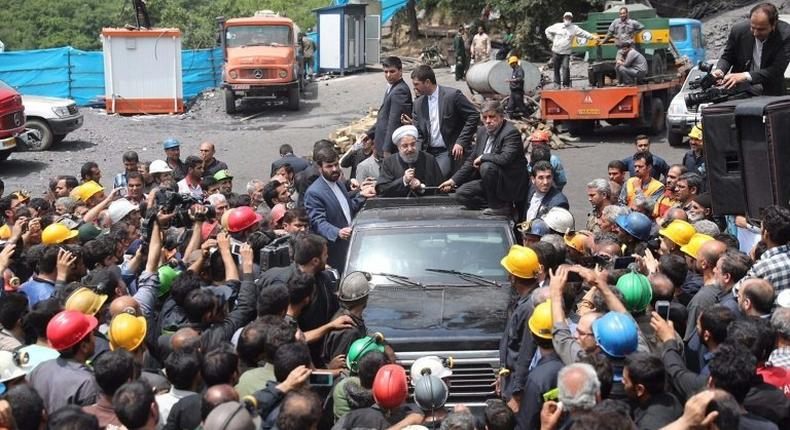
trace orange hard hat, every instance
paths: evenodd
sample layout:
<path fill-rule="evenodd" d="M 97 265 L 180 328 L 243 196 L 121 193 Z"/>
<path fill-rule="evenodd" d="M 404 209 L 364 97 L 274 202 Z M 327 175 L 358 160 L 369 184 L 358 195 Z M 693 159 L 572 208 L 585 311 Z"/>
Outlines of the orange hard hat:
<path fill-rule="evenodd" d="M 551 139 L 551 135 L 549 131 L 545 130 L 534 130 L 530 136 L 529 140 L 532 142 L 547 142 Z"/>
<path fill-rule="evenodd" d="M 227 228 L 229 232 L 239 232 L 247 229 L 258 223 L 262 220 L 262 216 L 258 214 L 249 206 L 242 206 L 229 210 L 230 214 L 228 215 Z"/>
<path fill-rule="evenodd" d="M 408 392 L 406 373 L 402 366 L 395 364 L 388 364 L 380 368 L 375 377 L 373 385 L 373 393 L 376 403 L 384 409 L 393 409 L 403 404 L 407 398 Z"/>
<path fill-rule="evenodd" d="M 54 316 L 47 325 L 46 334 L 49 342 L 53 349 L 60 351 L 68 349 L 79 343 L 95 329 L 98 324 L 97 319 L 91 315 L 82 314 L 82 312 L 70 310 L 64 310 Z"/>

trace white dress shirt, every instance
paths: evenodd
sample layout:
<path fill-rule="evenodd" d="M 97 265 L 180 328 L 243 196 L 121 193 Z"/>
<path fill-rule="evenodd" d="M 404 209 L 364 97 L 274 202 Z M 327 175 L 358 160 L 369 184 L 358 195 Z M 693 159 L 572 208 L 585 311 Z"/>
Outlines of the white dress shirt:
<path fill-rule="evenodd" d="M 428 97 L 429 119 L 430 123 L 431 143 L 431 147 L 447 147 L 440 132 L 440 118 L 439 95 L 439 88 L 438 87 Z"/>
<path fill-rule="evenodd" d="M 326 182 L 338 201 L 340 205 L 344 215 L 349 225 L 351 224 L 351 211 L 348 202 L 347 197 L 339 187 L 336 182 L 331 182 L 327 180 L 321 174 L 321 179 Z"/>

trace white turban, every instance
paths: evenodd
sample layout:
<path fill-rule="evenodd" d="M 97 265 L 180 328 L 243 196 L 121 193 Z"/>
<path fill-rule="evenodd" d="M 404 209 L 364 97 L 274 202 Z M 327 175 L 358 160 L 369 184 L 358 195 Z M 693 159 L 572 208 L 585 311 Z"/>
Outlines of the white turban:
<path fill-rule="evenodd" d="M 417 139 L 418 137 L 418 131 L 416 127 L 412 125 L 405 125 L 398 128 L 393 132 L 392 137 L 392 142 L 397 146 L 402 138 L 406 136 L 411 136 Z"/>

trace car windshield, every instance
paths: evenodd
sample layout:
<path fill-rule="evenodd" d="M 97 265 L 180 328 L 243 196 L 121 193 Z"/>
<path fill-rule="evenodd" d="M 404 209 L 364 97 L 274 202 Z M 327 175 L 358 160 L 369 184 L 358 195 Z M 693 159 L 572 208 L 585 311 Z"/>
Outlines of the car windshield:
<path fill-rule="evenodd" d="M 251 26 L 231 26 L 227 28 L 226 35 L 227 46 L 231 48 L 245 46 L 288 46 L 293 44 L 292 40 L 293 38 L 291 28 L 285 25 L 259 25 Z"/>
<path fill-rule="evenodd" d="M 670 26 L 670 37 L 673 42 L 685 42 L 687 38 L 687 30 L 685 25 L 681 25 L 677 26 Z"/>
<path fill-rule="evenodd" d="M 506 254 L 510 246 L 506 229 L 502 227 L 433 227 L 427 228 L 411 227 L 362 230 L 356 231 L 350 251 L 347 272 L 358 271 L 395 274 L 428 284 L 439 283 L 456 284 L 475 284 L 475 282 L 463 279 L 453 274 L 429 271 L 425 269 L 442 269 L 459 271 L 481 276 L 489 279 L 502 281 L 507 279 L 506 273 L 500 263 L 501 258 Z M 392 284 L 385 277 L 375 276 L 373 282 L 380 284 Z"/>

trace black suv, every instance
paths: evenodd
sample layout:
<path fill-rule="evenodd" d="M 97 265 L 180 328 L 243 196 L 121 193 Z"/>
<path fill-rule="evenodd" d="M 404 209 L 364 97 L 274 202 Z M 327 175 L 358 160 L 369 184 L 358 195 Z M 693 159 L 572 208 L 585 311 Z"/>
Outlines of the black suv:
<path fill-rule="evenodd" d="M 364 317 L 369 331 L 382 333 L 395 350 L 398 362 L 408 370 L 416 358 L 431 355 L 454 358 L 448 404 L 463 403 L 472 406 L 482 406 L 485 400 L 494 397 L 493 383 L 499 367 L 498 344 L 505 327 L 507 306 L 513 296 L 506 273 L 499 262 L 515 241 L 512 222 L 504 217 L 483 216 L 480 211 L 465 210 L 449 197 L 424 197 L 411 199 L 371 199 L 355 218 L 345 273 L 359 270 L 373 273 L 374 286 Z"/>

